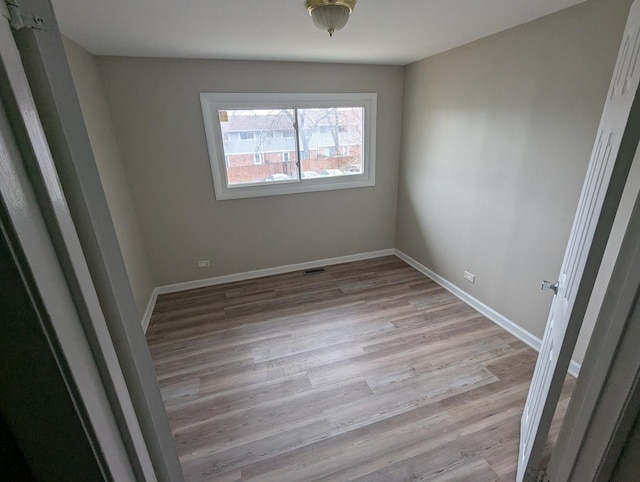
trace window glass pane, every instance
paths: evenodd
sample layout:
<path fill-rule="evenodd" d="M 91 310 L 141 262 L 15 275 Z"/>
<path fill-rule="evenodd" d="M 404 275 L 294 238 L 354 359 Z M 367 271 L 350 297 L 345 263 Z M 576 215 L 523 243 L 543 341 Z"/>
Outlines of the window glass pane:
<path fill-rule="evenodd" d="M 364 107 L 333 107 L 331 108 L 318 108 L 298 109 L 298 116 L 299 138 L 302 178 L 329 177 L 363 174 L 363 143 L 364 121 Z"/>
<path fill-rule="evenodd" d="M 298 182 L 296 146 L 294 136 L 288 137 L 284 135 L 293 132 L 294 109 L 245 109 L 247 110 L 219 110 L 218 114 L 222 133 L 223 147 L 226 163 L 226 173 L 227 187 L 279 182 Z"/>

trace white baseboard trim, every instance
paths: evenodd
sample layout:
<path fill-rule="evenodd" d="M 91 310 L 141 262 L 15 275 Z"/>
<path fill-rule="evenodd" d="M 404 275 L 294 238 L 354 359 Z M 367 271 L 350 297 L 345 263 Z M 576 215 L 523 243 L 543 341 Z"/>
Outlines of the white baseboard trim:
<path fill-rule="evenodd" d="M 191 281 L 172 284 L 158 287 L 155 289 L 156 295 L 170 293 L 211 286 L 233 282 L 246 280 L 310 269 L 344 263 L 395 255 L 395 250 L 392 248 L 382 250 L 319 260 L 257 270 Z"/>
<path fill-rule="evenodd" d="M 578 378 L 580 372 L 581 366 L 581 364 L 576 361 L 572 359 L 569 366 L 568 372 L 573 376 L 577 378 Z"/>
<path fill-rule="evenodd" d="M 394 249 L 395 255 L 420 272 L 437 283 L 467 304 L 535 350 L 539 352 L 541 345 L 541 340 L 537 337 L 521 327 L 457 286 L 436 273 L 398 249 Z M 581 366 L 578 362 L 572 360 L 568 370 L 571 375 L 578 377 Z"/>
<path fill-rule="evenodd" d="M 158 294 L 157 288 L 154 288 L 152 292 L 147 306 L 142 318 L 141 322 L 144 334 L 145 332 L 146 334 L 151 318 L 156 302 Z"/>

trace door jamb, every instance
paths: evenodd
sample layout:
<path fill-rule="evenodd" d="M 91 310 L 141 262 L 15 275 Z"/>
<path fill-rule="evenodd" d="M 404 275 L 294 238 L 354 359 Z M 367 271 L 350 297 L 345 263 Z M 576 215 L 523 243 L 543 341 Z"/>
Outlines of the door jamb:
<path fill-rule="evenodd" d="M 551 458 L 548 471 L 550 480 L 583 480 L 604 481 L 609 480 L 634 421 L 640 411 L 640 352 L 637 347 L 640 340 L 640 193 L 638 193 L 628 225 L 596 324 L 587 350 L 579 379 Z"/>

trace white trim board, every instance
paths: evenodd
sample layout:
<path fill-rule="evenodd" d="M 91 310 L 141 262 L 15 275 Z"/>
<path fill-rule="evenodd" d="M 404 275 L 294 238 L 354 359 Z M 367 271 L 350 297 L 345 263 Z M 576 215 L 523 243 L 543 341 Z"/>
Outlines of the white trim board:
<path fill-rule="evenodd" d="M 539 352 L 541 345 L 541 340 L 537 337 L 466 292 L 460 288 L 428 268 L 398 249 L 395 249 L 395 255 L 420 272 L 437 283 L 467 304 L 535 350 Z M 573 377 L 578 377 L 582 365 L 572 359 L 568 371 Z"/>
<path fill-rule="evenodd" d="M 344 263 L 395 255 L 395 250 L 392 248 L 389 249 L 318 260 L 275 267 L 203 279 L 166 285 L 156 288 L 158 294 L 162 294 L 171 293 L 193 289 L 246 280 L 281 274 Z"/>
<path fill-rule="evenodd" d="M 396 254 L 394 248 L 318 260 L 263 269 L 197 280 L 166 285 L 155 288 L 152 293 L 146 310 L 142 320 L 143 329 L 146 333 L 158 295 L 183 291 L 199 288 L 252 279 L 304 270 L 345 263 L 378 258 L 386 256 L 392 256 Z"/>
<path fill-rule="evenodd" d="M 154 288 L 150 296 L 149 301 L 142 318 L 141 325 L 142 323 L 143 332 L 146 333 L 148 328 L 155 305 L 157 300 L 158 292 L 158 288 Z"/>

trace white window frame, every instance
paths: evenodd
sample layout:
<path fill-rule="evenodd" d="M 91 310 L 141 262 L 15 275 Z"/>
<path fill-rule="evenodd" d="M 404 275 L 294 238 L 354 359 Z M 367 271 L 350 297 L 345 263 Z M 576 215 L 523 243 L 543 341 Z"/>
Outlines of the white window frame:
<path fill-rule="evenodd" d="M 224 200 L 354 188 L 375 186 L 377 97 L 376 93 L 321 94 L 297 93 L 281 94 L 269 93 L 201 93 L 200 97 L 216 200 Z M 362 153 L 363 159 L 363 172 L 359 174 L 301 179 L 297 181 L 282 183 L 269 183 L 250 185 L 228 186 L 222 136 L 218 112 L 222 110 L 247 109 L 256 109 L 329 108 L 332 107 L 364 107 L 364 125 Z"/>
<path fill-rule="evenodd" d="M 263 165 L 264 163 L 264 157 L 263 153 L 254 153 L 253 155 L 254 161 L 254 165 Z"/>
<path fill-rule="evenodd" d="M 283 152 L 282 155 L 283 162 L 291 162 L 291 159 L 290 152 L 286 151 L 288 152 Z"/>

